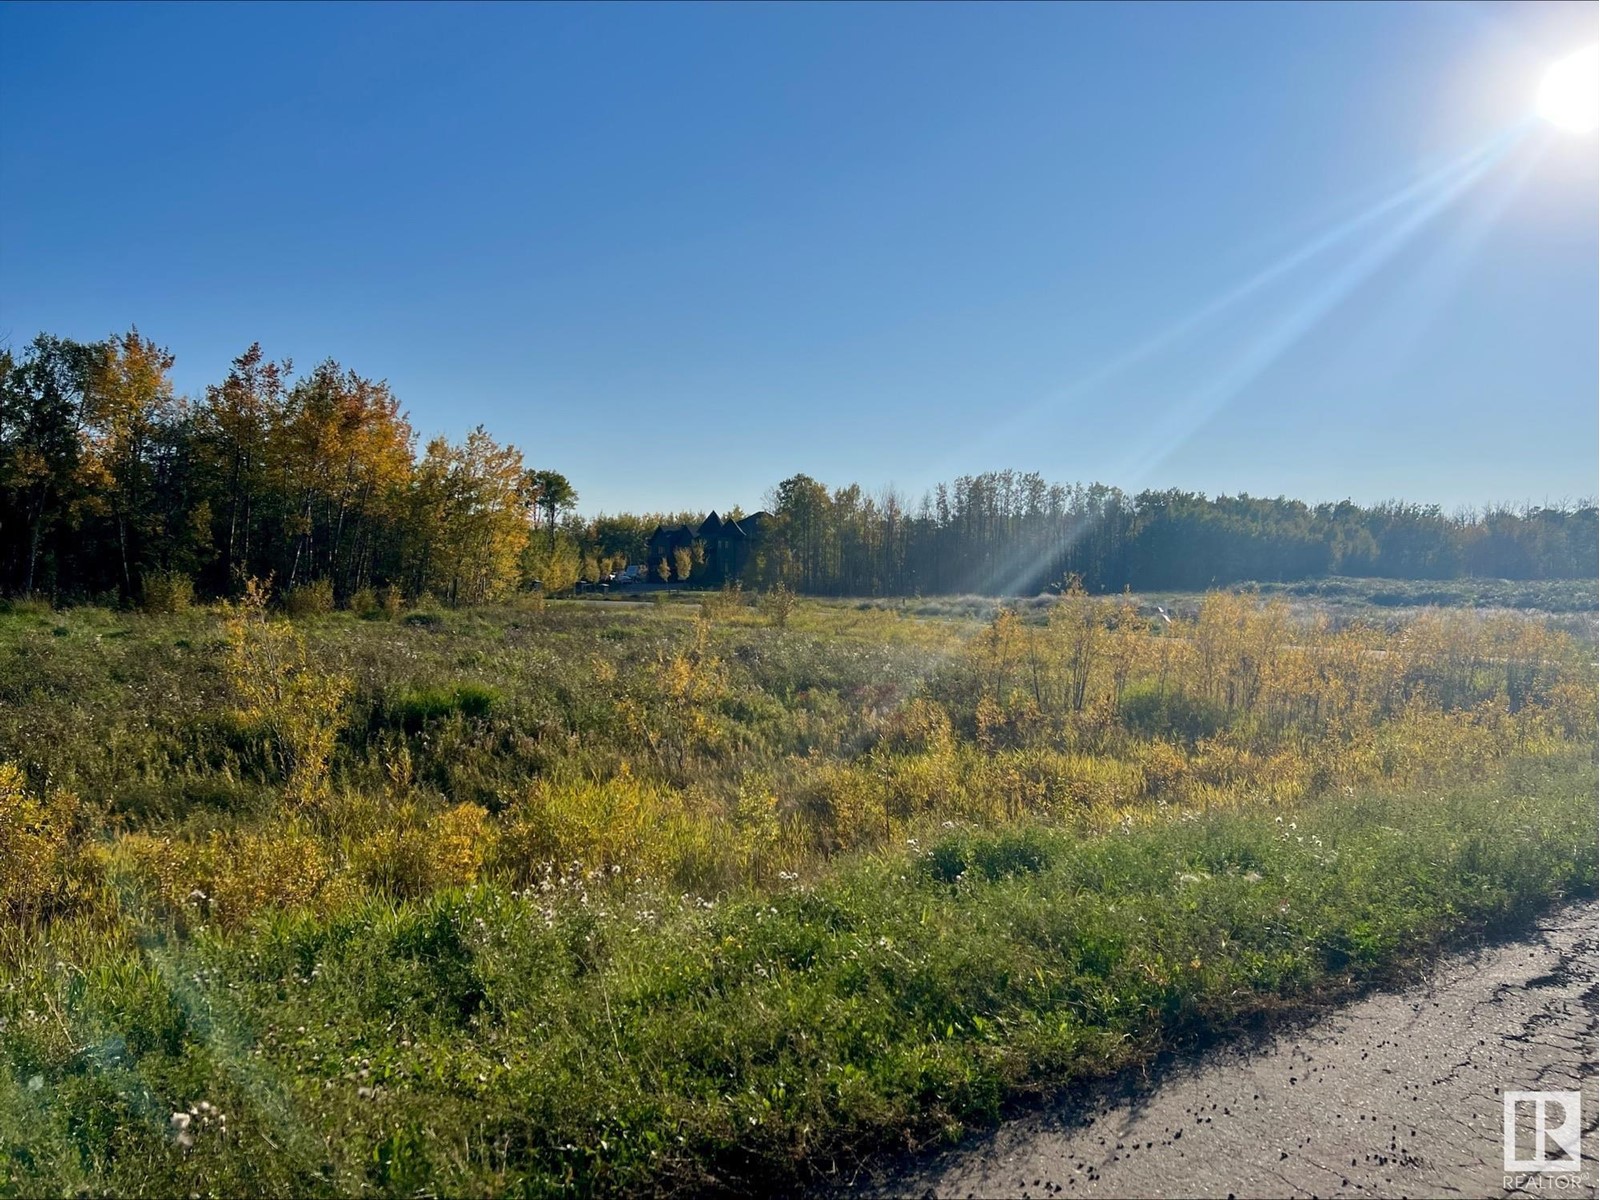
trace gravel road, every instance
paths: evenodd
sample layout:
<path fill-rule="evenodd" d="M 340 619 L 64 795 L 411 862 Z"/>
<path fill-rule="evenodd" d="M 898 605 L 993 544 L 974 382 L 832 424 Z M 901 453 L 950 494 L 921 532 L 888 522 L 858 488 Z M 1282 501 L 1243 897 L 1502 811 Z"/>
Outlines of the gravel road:
<path fill-rule="evenodd" d="M 1543 919 L 1533 937 L 1444 959 L 1422 983 L 1403 992 L 1378 993 L 1252 1047 L 1232 1045 L 1170 1070 L 1143 1088 L 1026 1117 L 932 1159 L 896 1164 L 840 1190 L 850 1194 L 956 1197 L 1410 1196 L 1596 1195 L 1597 905 L 1586 902 Z M 1503 1091 L 1582 1090 L 1583 1165 L 1578 1176 L 1507 1177 L 1502 1157 Z M 1521 1144 L 1524 1158 L 1531 1154 L 1531 1135 Z"/>

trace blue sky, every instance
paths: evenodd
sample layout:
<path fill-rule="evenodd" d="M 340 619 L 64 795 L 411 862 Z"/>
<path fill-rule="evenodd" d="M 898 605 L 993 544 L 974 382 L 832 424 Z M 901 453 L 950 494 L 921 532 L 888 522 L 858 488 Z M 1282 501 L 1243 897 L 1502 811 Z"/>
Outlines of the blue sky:
<path fill-rule="evenodd" d="M 40 330 L 89 339 L 134 325 L 177 353 L 177 386 L 196 395 L 252 340 L 306 368 L 325 356 L 391 382 L 423 436 L 483 425 L 574 480 L 585 511 L 757 506 L 765 489 L 793 472 L 918 495 L 939 478 L 1007 466 L 1057 479 L 1365 501 L 1397 496 L 1454 505 L 1594 496 L 1597 489 L 1596 142 L 1528 121 L 1538 75 L 1549 61 L 1597 40 L 1594 4 L 1029 5 L 8 5 L 0 6 L 0 331 L 19 344 Z"/>

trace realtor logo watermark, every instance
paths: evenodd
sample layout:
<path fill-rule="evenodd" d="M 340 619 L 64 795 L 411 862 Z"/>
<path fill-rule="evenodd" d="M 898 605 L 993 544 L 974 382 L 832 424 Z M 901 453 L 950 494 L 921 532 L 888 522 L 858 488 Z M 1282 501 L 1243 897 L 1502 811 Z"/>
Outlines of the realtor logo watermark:
<path fill-rule="evenodd" d="M 1581 1093 L 1576 1091 L 1508 1091 L 1503 1094 L 1503 1163 L 1508 1187 L 1562 1187 L 1579 1183 L 1575 1174 L 1581 1170 Z"/>

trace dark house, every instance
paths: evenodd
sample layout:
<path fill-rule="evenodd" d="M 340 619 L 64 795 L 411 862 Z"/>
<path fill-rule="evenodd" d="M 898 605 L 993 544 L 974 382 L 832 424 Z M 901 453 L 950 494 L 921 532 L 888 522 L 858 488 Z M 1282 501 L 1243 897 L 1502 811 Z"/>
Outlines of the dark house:
<path fill-rule="evenodd" d="M 676 567 L 676 551 L 683 550 L 693 554 L 697 542 L 703 549 L 704 563 L 693 568 L 694 578 L 718 584 L 742 577 L 760 541 L 764 525 L 771 520 L 769 513 L 758 512 L 736 520 L 723 519 L 713 510 L 697 528 L 684 524 L 673 527 L 658 525 L 647 541 L 647 566 L 651 580 L 660 580 L 659 564 L 666 563 L 672 580 L 682 582 Z"/>

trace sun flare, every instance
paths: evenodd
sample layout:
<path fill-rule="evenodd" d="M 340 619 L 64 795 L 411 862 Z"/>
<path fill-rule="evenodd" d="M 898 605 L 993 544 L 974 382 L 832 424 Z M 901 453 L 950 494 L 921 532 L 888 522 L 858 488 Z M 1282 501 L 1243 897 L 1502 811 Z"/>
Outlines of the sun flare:
<path fill-rule="evenodd" d="M 1556 62 L 1547 69 L 1541 81 L 1537 99 L 1537 109 L 1540 116 L 1560 128 L 1574 133 L 1587 133 L 1600 125 L 1600 44 L 1577 52 Z"/>

